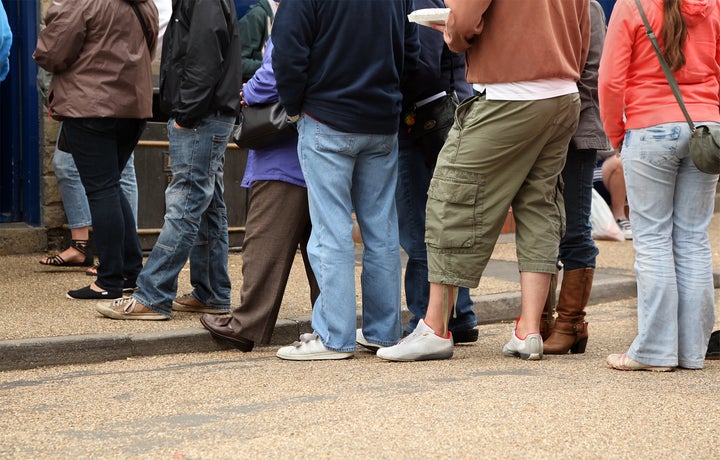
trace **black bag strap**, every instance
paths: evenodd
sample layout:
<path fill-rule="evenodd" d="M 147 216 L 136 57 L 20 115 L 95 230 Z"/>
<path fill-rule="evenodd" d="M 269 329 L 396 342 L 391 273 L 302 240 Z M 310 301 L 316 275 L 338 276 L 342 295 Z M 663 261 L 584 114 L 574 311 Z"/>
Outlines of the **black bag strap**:
<path fill-rule="evenodd" d="M 129 3 L 133 10 L 140 24 L 143 31 L 143 34 L 149 50 L 151 50 L 152 39 L 150 33 L 146 24 L 142 16 L 136 3 L 131 1 L 124 0 Z"/>
<path fill-rule="evenodd" d="M 637 6 L 646 30 L 646 34 L 650 40 L 661 65 L 663 71 L 666 77 L 676 99 L 691 130 L 695 131 L 695 126 L 686 108 L 677 82 L 668 64 L 664 58 L 661 51 L 655 35 L 650 25 L 644 10 L 639 0 L 634 0 Z"/>
<path fill-rule="evenodd" d="M 455 92 L 454 64 L 454 60 L 453 58 L 454 54 L 444 42 L 443 47 L 443 54 L 447 55 L 449 59 L 450 63 L 450 72 L 449 89 L 448 94 L 451 94 Z"/>

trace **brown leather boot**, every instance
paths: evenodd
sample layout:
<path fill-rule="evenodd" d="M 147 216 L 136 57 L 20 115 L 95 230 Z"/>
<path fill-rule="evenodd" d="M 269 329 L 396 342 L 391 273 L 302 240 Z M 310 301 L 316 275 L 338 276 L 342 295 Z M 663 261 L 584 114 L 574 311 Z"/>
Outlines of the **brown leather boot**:
<path fill-rule="evenodd" d="M 549 291 L 543 311 L 541 315 L 540 328 L 540 334 L 543 340 L 546 340 L 550 335 L 552 331 L 554 323 L 554 318 L 555 306 L 557 298 L 556 291 L 557 293 L 557 281 L 558 273 L 557 271 L 551 275 Z"/>
<path fill-rule="evenodd" d="M 565 354 L 569 352 L 574 353 L 584 353 L 588 338 L 587 322 L 584 321 L 585 315 L 584 309 L 587 304 L 592 286 L 594 268 L 583 268 L 564 272 L 558 304 L 556 309 L 558 316 L 555 321 L 552 333 L 543 343 L 543 353 L 548 354 Z"/>

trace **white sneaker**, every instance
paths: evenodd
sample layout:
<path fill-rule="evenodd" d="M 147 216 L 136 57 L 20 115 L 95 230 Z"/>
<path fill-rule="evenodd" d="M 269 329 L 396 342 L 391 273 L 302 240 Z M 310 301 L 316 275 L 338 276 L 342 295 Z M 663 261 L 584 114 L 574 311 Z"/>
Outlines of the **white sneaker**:
<path fill-rule="evenodd" d="M 518 357 L 525 360 L 541 360 L 543 357 L 543 344 L 542 339 L 539 333 L 528 334 L 524 340 L 519 339 L 515 333 L 515 329 L 513 329 L 510 340 L 503 347 L 502 351 L 503 355 Z"/>
<path fill-rule="evenodd" d="M 627 219 L 621 218 L 616 221 L 623 235 L 626 240 L 632 240 L 633 236 L 631 224 L 629 220 Z"/>
<path fill-rule="evenodd" d="M 303 361 L 306 360 L 320 360 L 343 359 L 354 356 L 354 352 L 339 352 L 330 350 L 326 348 L 319 337 L 316 333 L 307 333 L 300 336 L 300 341 L 296 342 L 289 346 L 283 347 L 277 351 L 276 356 L 282 359 Z"/>
<path fill-rule="evenodd" d="M 452 357 L 454 348 L 452 336 L 447 339 L 437 336 L 433 330 L 421 319 L 414 331 L 395 345 L 391 347 L 387 347 L 379 349 L 376 354 L 380 358 L 392 361 L 416 361 L 448 359 Z"/>
<path fill-rule="evenodd" d="M 386 346 L 381 345 L 369 342 L 365 338 L 360 327 L 356 331 L 356 343 L 369 350 L 373 352 L 377 352 L 381 348 L 386 348 Z"/>

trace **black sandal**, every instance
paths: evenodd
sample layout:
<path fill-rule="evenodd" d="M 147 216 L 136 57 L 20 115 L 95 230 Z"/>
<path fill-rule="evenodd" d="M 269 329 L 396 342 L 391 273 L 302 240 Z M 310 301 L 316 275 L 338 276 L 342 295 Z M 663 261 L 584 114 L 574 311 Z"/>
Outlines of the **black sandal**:
<path fill-rule="evenodd" d="M 98 263 L 100 262 L 96 262 L 89 268 L 85 271 L 85 274 L 88 276 L 92 276 L 97 277 L 98 273 L 97 272 L 100 264 Z"/>
<path fill-rule="evenodd" d="M 94 258 L 89 246 L 89 240 L 71 240 L 70 246 L 85 256 L 83 262 L 66 262 L 59 254 L 46 257 L 46 259 L 39 261 L 39 264 L 57 267 L 89 267 L 93 265 Z"/>

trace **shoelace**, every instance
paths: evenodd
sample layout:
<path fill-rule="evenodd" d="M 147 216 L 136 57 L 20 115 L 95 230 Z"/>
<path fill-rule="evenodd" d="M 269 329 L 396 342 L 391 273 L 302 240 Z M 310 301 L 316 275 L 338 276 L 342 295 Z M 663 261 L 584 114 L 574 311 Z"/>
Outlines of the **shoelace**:
<path fill-rule="evenodd" d="M 427 332 L 427 331 L 420 332 L 417 328 L 412 332 L 399 340 L 398 344 L 403 343 L 408 340 L 416 337 L 421 336 Z"/>
<path fill-rule="evenodd" d="M 131 297 L 124 297 L 116 299 L 111 301 L 111 308 L 120 307 L 122 306 L 125 313 L 130 313 L 134 309 L 135 303 L 135 299 Z M 122 305 L 125 304 L 127 305 Z"/>

